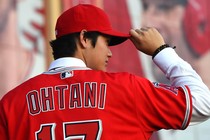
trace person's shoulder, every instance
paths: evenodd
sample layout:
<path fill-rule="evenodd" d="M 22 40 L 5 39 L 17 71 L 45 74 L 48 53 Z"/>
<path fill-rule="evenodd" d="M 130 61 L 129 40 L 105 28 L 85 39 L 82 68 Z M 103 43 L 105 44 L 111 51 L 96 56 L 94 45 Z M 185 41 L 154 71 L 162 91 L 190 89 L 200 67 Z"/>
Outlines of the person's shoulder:
<path fill-rule="evenodd" d="M 119 81 L 125 84 L 125 83 L 129 84 L 144 83 L 150 83 L 152 82 L 148 79 L 142 76 L 138 75 L 128 72 L 118 72 L 110 73 L 108 72 L 104 74 L 108 75 L 107 76 L 117 81 Z"/>
<path fill-rule="evenodd" d="M 138 78 L 136 77 L 141 78 L 143 77 L 136 75 L 129 72 L 104 72 L 104 75 L 107 75 L 105 76 L 119 81 L 126 81 L 124 80 L 129 81 L 133 81 L 131 80 Z"/>
<path fill-rule="evenodd" d="M 134 74 L 129 72 L 104 72 L 108 75 L 110 75 L 124 78 L 127 77 L 131 77 L 136 78 L 136 77 L 140 78 L 144 78 L 139 75 Z"/>
<path fill-rule="evenodd" d="M 12 101 L 14 99 L 19 99 L 26 94 L 27 90 L 31 90 L 32 89 L 31 87 L 32 83 L 33 85 L 37 85 L 35 84 L 41 81 L 40 80 L 43 76 L 43 74 L 42 74 L 32 77 L 25 81 L 21 83 L 9 91 L 3 96 L 1 100 L 2 102 L 7 100 Z"/>
<path fill-rule="evenodd" d="M 124 77 L 135 76 L 131 73 L 127 72 L 102 72 L 101 70 L 101 74 L 104 75 L 110 76 L 119 77 L 126 78 Z"/>

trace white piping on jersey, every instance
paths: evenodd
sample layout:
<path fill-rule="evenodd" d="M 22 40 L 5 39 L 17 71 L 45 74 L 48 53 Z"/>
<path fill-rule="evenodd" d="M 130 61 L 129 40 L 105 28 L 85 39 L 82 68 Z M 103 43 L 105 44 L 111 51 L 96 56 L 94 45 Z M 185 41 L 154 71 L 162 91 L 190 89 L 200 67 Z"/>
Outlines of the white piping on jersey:
<path fill-rule="evenodd" d="M 52 69 L 43 73 L 44 74 L 53 74 L 60 73 L 66 71 L 80 70 L 92 70 L 90 68 L 84 67 L 58 67 L 54 69 Z"/>
<path fill-rule="evenodd" d="M 187 122 L 188 122 L 190 118 L 189 119 L 190 115 L 190 100 L 189 93 L 186 87 L 185 86 L 181 86 L 184 91 L 186 99 L 186 111 L 184 120 L 182 125 L 182 129 L 185 129 L 187 126 Z"/>

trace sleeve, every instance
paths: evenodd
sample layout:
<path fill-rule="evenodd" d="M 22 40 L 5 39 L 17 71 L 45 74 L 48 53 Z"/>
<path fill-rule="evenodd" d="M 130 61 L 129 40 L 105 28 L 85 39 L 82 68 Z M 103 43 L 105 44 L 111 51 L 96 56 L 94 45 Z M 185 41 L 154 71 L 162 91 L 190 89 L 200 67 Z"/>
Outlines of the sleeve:
<path fill-rule="evenodd" d="M 192 116 L 190 124 L 196 124 L 202 122 L 206 120 L 210 117 L 210 92 L 207 86 L 205 85 L 200 77 L 192 67 L 185 61 L 178 56 L 172 48 L 166 48 L 157 54 L 155 58 L 153 59 L 155 64 L 164 72 L 166 76 L 170 81 L 172 86 L 178 86 L 176 87 L 187 85 L 189 88 L 191 92 L 192 98 L 192 104 L 193 108 L 192 112 Z"/>
<path fill-rule="evenodd" d="M 185 129 L 189 124 L 191 116 L 192 110 L 192 103 L 190 91 L 187 86 L 177 87 L 175 87 L 155 82 L 156 83 L 151 83 L 151 82 L 145 79 L 139 79 L 136 76 L 135 81 L 136 93 L 135 96 L 137 109 L 137 113 L 139 117 L 140 122 L 147 131 L 156 131 L 162 129 Z M 138 85 L 136 85 L 137 82 Z"/>
<path fill-rule="evenodd" d="M 4 113 L 3 105 L 2 104 L 2 99 L 0 102 L 0 134 L 1 140 L 8 140 L 9 139 L 8 134 L 6 123 L 5 119 L 6 120 Z"/>

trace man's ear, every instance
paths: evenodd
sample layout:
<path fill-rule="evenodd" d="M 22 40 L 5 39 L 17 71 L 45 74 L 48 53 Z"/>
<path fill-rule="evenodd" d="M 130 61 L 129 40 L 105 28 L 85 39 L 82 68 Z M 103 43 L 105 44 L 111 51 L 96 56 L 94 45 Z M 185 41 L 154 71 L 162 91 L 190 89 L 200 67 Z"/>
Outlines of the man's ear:
<path fill-rule="evenodd" d="M 85 36 L 84 34 L 88 31 L 84 29 L 80 32 L 80 34 L 79 39 L 80 37 L 80 43 L 83 45 L 81 46 L 85 48 L 88 47 L 88 40 Z"/>

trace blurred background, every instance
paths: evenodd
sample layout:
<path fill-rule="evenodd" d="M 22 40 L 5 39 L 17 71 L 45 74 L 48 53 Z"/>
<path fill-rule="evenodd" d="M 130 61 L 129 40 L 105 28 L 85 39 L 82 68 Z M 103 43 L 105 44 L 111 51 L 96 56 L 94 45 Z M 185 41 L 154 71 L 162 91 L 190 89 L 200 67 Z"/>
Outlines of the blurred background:
<path fill-rule="evenodd" d="M 0 99 L 7 92 L 26 80 L 47 70 L 49 65 L 53 59 L 51 53 L 51 49 L 49 45 L 49 41 L 55 39 L 54 30 L 57 17 L 65 10 L 80 3 L 93 4 L 105 10 L 109 17 L 114 28 L 128 34 L 129 28 L 139 28 L 145 26 L 152 26 L 157 28 L 165 38 L 166 43 L 172 46 L 176 46 L 176 52 L 184 59 L 190 63 L 203 79 L 205 84 L 210 88 L 210 8 L 210 0 L 0 0 Z M 137 51 L 129 40 L 124 43 L 115 47 L 111 47 L 113 55 L 108 67 L 108 72 L 113 72 L 126 71 L 140 76 L 149 78 L 152 81 L 156 81 L 166 83 L 170 82 L 163 76 L 161 71 L 153 64 L 151 58 Z M 152 136 L 151 140 L 210 140 L 210 121 L 198 125 L 189 127 L 184 131 L 162 130 Z"/>

